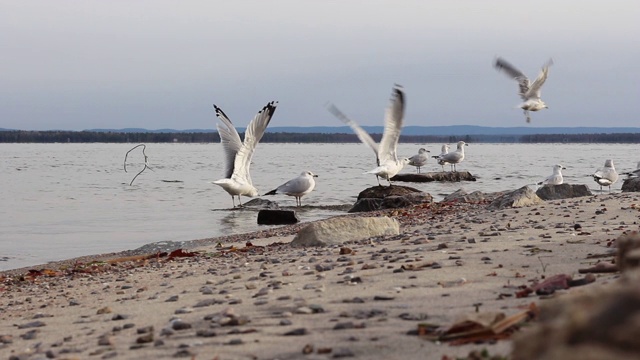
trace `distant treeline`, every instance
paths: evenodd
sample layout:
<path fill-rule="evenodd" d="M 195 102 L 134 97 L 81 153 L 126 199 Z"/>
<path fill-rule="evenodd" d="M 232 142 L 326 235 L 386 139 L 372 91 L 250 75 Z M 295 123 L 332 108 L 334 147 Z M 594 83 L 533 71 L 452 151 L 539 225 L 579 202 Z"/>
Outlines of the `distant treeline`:
<path fill-rule="evenodd" d="M 123 132 L 64 131 L 0 131 L 0 143 L 168 143 L 172 142 L 181 143 L 208 143 L 221 141 L 217 132 L 165 133 L 141 132 L 137 133 Z M 460 140 L 470 143 L 640 143 L 640 133 L 613 133 L 609 134 L 551 134 L 529 135 L 475 135 L 453 136 L 405 135 L 400 136 L 400 142 L 407 143 L 454 143 Z M 317 133 L 294 133 L 280 132 L 278 133 L 266 133 L 261 141 L 267 143 L 355 143 L 360 142 L 355 134 Z M 380 140 L 381 134 L 371 134 L 376 141 Z"/>

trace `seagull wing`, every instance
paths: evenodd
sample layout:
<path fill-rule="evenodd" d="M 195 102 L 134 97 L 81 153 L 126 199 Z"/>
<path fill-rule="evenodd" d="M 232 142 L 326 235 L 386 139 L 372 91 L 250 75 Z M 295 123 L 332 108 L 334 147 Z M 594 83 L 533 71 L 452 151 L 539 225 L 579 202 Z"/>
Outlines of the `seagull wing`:
<path fill-rule="evenodd" d="M 216 112 L 216 115 L 222 123 L 216 124 L 222 145 L 225 152 L 225 169 L 224 178 L 231 178 L 234 171 L 234 164 L 236 157 L 236 155 L 242 146 L 242 142 L 237 131 L 230 120 L 222 110 L 214 104 L 214 108 Z"/>
<path fill-rule="evenodd" d="M 510 77 L 517 81 L 519 86 L 519 94 L 523 100 L 526 100 L 525 94 L 529 91 L 530 86 L 530 82 L 526 75 L 525 75 L 519 70 L 508 62 L 503 59 L 499 57 L 495 60 L 494 67 L 498 70 L 503 71 Z"/>
<path fill-rule="evenodd" d="M 546 80 L 548 75 L 548 68 L 554 63 L 551 58 L 543 67 L 540 73 L 536 79 L 531 85 L 529 89 L 525 95 L 526 98 L 540 98 L 540 90 L 542 86 Z"/>
<path fill-rule="evenodd" d="M 386 110 L 385 117 L 385 126 L 378 153 L 379 160 L 381 163 L 388 160 L 397 161 L 397 146 L 403 123 L 403 119 L 405 104 L 405 95 L 400 86 L 396 85 L 393 89 L 390 104 Z"/>
<path fill-rule="evenodd" d="M 354 132 L 361 141 L 372 149 L 376 155 L 377 166 L 380 164 L 379 158 L 378 145 L 372 137 L 361 127 L 354 121 L 350 119 L 343 113 L 333 104 L 327 104 L 326 106 L 327 110 L 340 120 L 351 127 Z"/>
<path fill-rule="evenodd" d="M 252 184 L 249 170 L 252 157 L 255 149 L 258 143 L 261 139 L 275 111 L 278 102 L 270 102 L 260 110 L 249 124 L 245 132 L 244 141 L 239 149 L 235 158 L 234 167 L 232 177 L 245 182 Z"/>

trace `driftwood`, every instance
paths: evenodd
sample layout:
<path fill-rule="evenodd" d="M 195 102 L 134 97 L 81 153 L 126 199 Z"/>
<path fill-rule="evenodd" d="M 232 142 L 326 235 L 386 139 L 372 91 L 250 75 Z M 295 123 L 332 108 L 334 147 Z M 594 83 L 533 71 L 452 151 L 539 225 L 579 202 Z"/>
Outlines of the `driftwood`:
<path fill-rule="evenodd" d="M 476 181 L 476 177 L 467 171 L 462 172 L 433 172 L 416 174 L 412 174 L 406 173 L 398 174 L 391 178 L 391 181 L 412 182 L 434 182 L 432 181 L 444 182 Z"/>

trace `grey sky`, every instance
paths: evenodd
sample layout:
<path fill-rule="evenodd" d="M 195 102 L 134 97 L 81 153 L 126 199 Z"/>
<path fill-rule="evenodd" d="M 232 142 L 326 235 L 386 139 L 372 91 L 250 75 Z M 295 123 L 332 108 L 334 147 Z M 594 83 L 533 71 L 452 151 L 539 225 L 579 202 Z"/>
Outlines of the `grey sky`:
<path fill-rule="evenodd" d="M 362 125 L 380 125 L 393 83 L 404 85 L 407 96 L 406 125 L 447 125 L 526 126 L 521 110 L 514 108 L 519 102 L 516 83 L 491 67 L 494 57 L 499 54 L 534 79 L 548 57 L 555 60 L 541 94 L 550 109 L 533 114 L 532 126 L 640 126 L 637 107 L 640 100 L 640 3 L 626 0 L 594 1 L 422 1 L 418 0 L 388 1 L 365 0 L 317 1 L 293 0 L 269 1 L 176 1 L 154 0 L 106 1 L 10 1 L 0 0 L 0 127 L 29 130 L 143 127 L 184 129 L 216 127 L 212 102 L 221 107 L 238 126 L 245 126 L 259 108 L 272 99 L 281 102 L 270 126 L 332 126 L 341 125 L 322 105 L 329 100 Z"/>

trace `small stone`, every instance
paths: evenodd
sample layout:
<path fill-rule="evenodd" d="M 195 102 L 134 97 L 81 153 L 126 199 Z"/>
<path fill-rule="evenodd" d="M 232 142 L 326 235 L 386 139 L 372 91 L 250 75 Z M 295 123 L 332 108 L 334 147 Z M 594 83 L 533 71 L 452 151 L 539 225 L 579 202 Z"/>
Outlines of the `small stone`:
<path fill-rule="evenodd" d="M 141 344 L 153 342 L 154 338 L 153 333 L 149 333 L 142 336 L 141 336 L 136 339 L 136 343 Z"/>
<path fill-rule="evenodd" d="M 298 328 L 293 330 L 292 330 L 283 334 L 285 336 L 299 336 L 306 335 L 309 333 L 307 329 L 305 328 Z"/>
<path fill-rule="evenodd" d="M 97 313 L 98 315 L 103 314 L 108 314 L 112 312 L 112 310 L 111 308 L 107 306 L 108 307 L 104 307 L 97 310 Z"/>
<path fill-rule="evenodd" d="M 179 297 L 178 295 L 174 295 L 170 297 L 164 302 L 174 302 L 178 301 Z"/>
<path fill-rule="evenodd" d="M 171 328 L 178 331 L 181 330 L 189 329 L 193 326 L 191 324 L 186 322 L 179 319 L 175 320 L 171 323 Z"/>
<path fill-rule="evenodd" d="M 35 321 L 24 324 L 18 325 L 18 329 L 24 329 L 28 328 L 41 327 L 46 326 L 46 323 L 45 323 L 41 321 Z"/>

